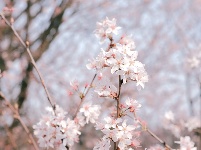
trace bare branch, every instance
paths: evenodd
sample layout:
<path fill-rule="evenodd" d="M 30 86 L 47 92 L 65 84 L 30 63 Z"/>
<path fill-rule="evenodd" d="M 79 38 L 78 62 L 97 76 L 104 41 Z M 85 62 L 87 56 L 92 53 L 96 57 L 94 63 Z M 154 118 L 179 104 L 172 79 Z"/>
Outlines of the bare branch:
<path fill-rule="evenodd" d="M 19 114 L 18 109 L 17 109 L 11 105 L 11 104 L 5 97 L 1 91 L 0 94 L 0 98 L 4 100 L 6 104 L 6 106 L 7 106 L 11 109 L 13 113 L 15 118 L 18 119 L 25 131 L 29 137 L 31 141 L 31 142 L 33 145 L 35 150 L 39 150 L 39 149 L 31 133 L 26 125 Z"/>
<path fill-rule="evenodd" d="M 29 43 L 28 41 L 25 43 L 14 28 L 12 24 L 10 24 L 8 20 L 7 20 L 3 14 L 2 12 L 0 15 L 5 22 L 12 30 L 16 36 L 19 40 L 20 42 L 26 50 L 31 60 L 31 62 L 36 70 L 38 74 L 42 85 L 46 93 L 48 100 L 50 103 L 54 111 L 56 107 L 56 105 L 55 103 L 50 96 L 49 92 L 46 85 L 42 75 L 39 70 L 36 64 L 35 60 L 34 60 L 29 48 Z"/>

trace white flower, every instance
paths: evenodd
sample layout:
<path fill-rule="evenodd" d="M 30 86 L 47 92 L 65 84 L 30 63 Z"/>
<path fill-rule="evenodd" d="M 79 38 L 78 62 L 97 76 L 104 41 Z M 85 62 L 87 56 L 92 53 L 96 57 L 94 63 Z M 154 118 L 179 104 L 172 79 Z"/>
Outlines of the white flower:
<path fill-rule="evenodd" d="M 131 139 L 128 138 L 126 134 L 123 134 L 119 140 L 118 146 L 120 149 L 121 150 L 125 150 L 129 144 L 130 146 L 131 144 Z"/>
<path fill-rule="evenodd" d="M 136 141 L 135 137 L 133 137 L 136 127 L 132 125 L 127 125 L 126 120 L 123 121 L 123 123 L 121 118 L 115 119 L 110 117 L 106 117 L 105 119 L 104 117 L 105 123 L 106 124 L 99 124 L 97 129 L 100 129 L 104 134 L 103 139 L 110 139 L 114 142 L 118 142 L 118 148 L 119 146 L 120 150 L 124 150 L 129 149 L 130 145 L 131 146 L 139 147 L 139 142 L 136 142 Z"/>
<path fill-rule="evenodd" d="M 130 37 L 126 36 L 121 37 L 120 41 L 116 43 L 110 39 L 113 39 L 113 35 L 117 34 L 119 29 L 121 28 L 117 27 L 116 26 L 116 19 L 110 20 L 107 18 L 102 22 L 97 23 L 98 28 L 95 32 L 97 36 L 101 38 L 102 42 L 103 41 L 107 38 L 109 38 L 112 42 L 112 46 L 110 45 L 109 49 L 105 50 L 102 49 L 100 53 L 96 59 L 92 60 L 91 63 L 87 64 L 87 68 L 90 69 L 94 69 L 97 71 L 103 71 L 101 70 L 107 67 L 111 68 L 111 73 L 113 74 L 115 73 L 122 76 L 123 81 L 124 85 L 128 80 L 137 81 L 136 86 L 140 86 L 140 87 L 144 88 L 144 83 L 148 82 L 148 77 L 147 72 L 146 72 L 144 67 L 145 65 L 138 61 L 137 60 L 138 52 L 134 51 L 135 47 L 135 43 L 134 42 Z M 105 91 L 104 95 L 109 95 L 109 92 Z"/>
<path fill-rule="evenodd" d="M 134 111 L 139 109 L 141 107 L 141 103 L 140 105 L 137 100 L 130 99 L 129 97 L 128 97 L 125 102 L 126 104 L 129 108 L 131 112 L 135 112 Z"/>
<path fill-rule="evenodd" d="M 121 45 L 125 45 L 129 47 L 131 49 L 129 50 L 134 50 L 135 48 L 135 44 L 131 37 L 132 36 L 122 36 L 119 42 Z"/>
<path fill-rule="evenodd" d="M 79 127 L 74 121 L 69 119 L 69 117 L 66 121 L 66 116 L 67 112 L 63 111 L 64 110 L 57 105 L 56 108 L 55 113 L 56 111 L 56 115 L 54 115 L 54 112 L 51 107 L 46 108 L 47 112 L 47 113 L 40 121 L 40 122 L 33 126 L 34 130 L 34 133 L 38 139 L 39 146 L 45 148 L 57 148 L 58 150 L 62 150 L 66 147 L 64 146 L 71 146 L 75 143 L 73 142 L 78 142 L 78 137 L 81 133 L 79 131 Z"/>
<path fill-rule="evenodd" d="M 196 57 L 194 55 L 194 57 L 187 59 L 187 61 L 189 64 L 191 68 L 197 68 L 199 66 L 200 62 L 200 60 Z"/>
<path fill-rule="evenodd" d="M 95 87 L 94 93 L 95 91 L 99 96 L 104 97 L 108 97 L 113 98 L 117 97 L 117 88 L 108 80 L 110 79 L 104 78 L 106 79 L 102 79 L 100 83 L 99 81 L 98 83 Z"/>
<path fill-rule="evenodd" d="M 95 33 L 96 37 L 100 38 L 100 41 L 103 42 L 105 42 L 103 41 L 107 38 L 111 38 L 109 37 L 113 36 L 113 34 L 116 35 L 118 34 L 120 29 L 121 29 L 121 27 L 117 27 L 116 24 L 116 19 L 114 18 L 111 20 L 109 20 L 106 16 L 106 19 L 101 22 L 98 22 L 97 25 L 97 30 L 96 28 Z"/>
<path fill-rule="evenodd" d="M 192 131 L 194 129 L 201 127 L 201 122 L 199 118 L 193 117 L 189 119 L 185 125 L 188 129 L 188 131 Z"/>
<path fill-rule="evenodd" d="M 102 140 L 97 143 L 93 149 L 94 150 L 110 150 L 108 149 L 112 146 L 110 144 L 110 140 L 106 138 L 102 138 Z"/>
<path fill-rule="evenodd" d="M 106 128 L 102 130 L 101 130 L 105 135 L 106 138 L 110 138 L 111 139 L 115 142 L 119 141 L 118 140 L 117 134 L 118 130 L 116 128 L 111 130 L 112 129 L 108 129 Z"/>
<path fill-rule="evenodd" d="M 122 119 L 120 118 L 115 119 L 110 117 L 106 117 L 105 119 L 104 117 L 105 123 L 106 121 L 105 128 L 109 129 L 112 128 L 116 128 L 116 127 L 118 123 L 122 122 Z"/>
<path fill-rule="evenodd" d="M 92 105 L 92 103 L 90 102 L 85 102 L 80 110 L 81 114 L 82 112 L 86 118 L 86 123 L 89 123 L 90 120 L 91 123 L 95 123 L 98 118 L 100 113 L 100 108 L 102 108 L 98 105 Z"/>
<path fill-rule="evenodd" d="M 165 150 L 167 149 L 162 146 L 158 145 L 155 145 L 146 150 Z"/>
<path fill-rule="evenodd" d="M 74 89 L 73 90 L 77 91 L 78 89 L 79 84 L 78 81 L 74 80 L 70 82 L 70 86 Z"/>
<path fill-rule="evenodd" d="M 85 117 L 79 112 L 74 120 L 76 124 L 80 124 L 78 125 L 83 126 L 86 124 Z"/>
<path fill-rule="evenodd" d="M 172 111 L 169 111 L 165 113 L 165 117 L 167 120 L 174 121 L 174 113 L 173 115 Z"/>

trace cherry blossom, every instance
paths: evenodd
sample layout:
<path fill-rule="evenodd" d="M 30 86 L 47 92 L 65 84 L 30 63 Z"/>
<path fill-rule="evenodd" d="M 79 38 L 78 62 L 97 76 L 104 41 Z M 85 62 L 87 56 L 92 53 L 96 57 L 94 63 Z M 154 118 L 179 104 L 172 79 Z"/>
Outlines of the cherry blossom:
<path fill-rule="evenodd" d="M 102 140 L 105 139 L 110 139 L 114 142 L 118 142 L 118 147 L 122 150 L 128 149 L 131 146 L 133 146 L 134 139 L 136 143 L 137 143 L 136 141 L 137 139 L 132 135 L 136 135 L 132 133 L 135 132 L 136 127 L 133 125 L 127 125 L 127 120 L 124 120 L 124 121 L 120 118 L 115 119 L 110 117 L 106 117 L 105 119 L 104 117 L 105 123 L 106 124 L 99 124 L 97 129 L 100 129 L 104 134 Z M 139 142 L 135 145 L 138 145 L 139 146 Z M 96 146 L 95 146 L 96 148 L 98 147 Z M 100 148 L 99 150 L 101 150 Z"/>
<path fill-rule="evenodd" d="M 165 113 L 165 117 L 167 120 L 174 121 L 174 115 L 172 111 L 169 111 Z"/>
<path fill-rule="evenodd" d="M 111 37 L 113 34 L 116 35 L 118 34 L 120 29 L 121 29 L 121 27 L 117 27 L 116 24 L 116 19 L 114 18 L 111 20 L 109 20 L 106 16 L 106 19 L 101 22 L 98 22 L 97 25 L 97 30 L 96 28 L 95 33 L 96 37 L 100 38 L 100 41 L 103 42 L 104 42 L 105 39 Z"/>
<path fill-rule="evenodd" d="M 180 141 L 175 141 L 175 143 L 180 144 L 180 150 L 197 150 L 196 146 L 195 148 L 194 146 L 194 142 L 192 142 L 190 137 L 188 136 L 184 136 L 186 137 L 180 137 Z"/>
<path fill-rule="evenodd" d="M 130 98 L 127 98 L 125 102 L 125 103 L 130 110 L 130 112 L 134 112 L 134 111 L 139 109 L 141 107 L 141 103 L 140 105 L 137 100 L 134 100 Z"/>
<path fill-rule="evenodd" d="M 99 96 L 104 97 L 108 97 L 113 98 L 117 97 L 117 88 L 108 80 L 110 79 L 105 78 L 103 79 L 95 85 L 94 93 L 95 91 Z"/>
<path fill-rule="evenodd" d="M 153 146 L 152 146 L 146 150 L 165 150 L 167 149 L 160 145 L 155 145 Z"/>
<path fill-rule="evenodd" d="M 136 60 L 138 55 L 138 52 L 134 50 L 135 48 L 135 44 L 133 40 L 128 36 L 122 36 L 120 40 L 116 43 L 112 43 L 112 47 L 106 50 L 102 49 L 98 56 L 94 59 L 90 61 L 91 62 L 85 66 L 89 69 L 94 69 L 98 72 L 101 72 L 104 68 L 108 67 L 111 68 L 111 74 L 117 73 L 117 74 L 122 76 L 124 85 L 129 80 L 136 81 L 136 86 L 140 86 L 144 89 L 144 83 L 148 81 L 148 77 L 147 73 L 144 68 L 145 65 L 140 62 Z M 116 20 L 109 20 L 107 17 L 103 22 L 99 23 L 98 24 L 98 28 L 95 32 L 95 34 L 99 37 L 100 37 L 105 40 L 107 37 L 111 42 L 113 38 L 113 34 L 117 34 L 118 27 L 116 27 Z M 107 29 L 102 29 L 106 27 Z"/>
<path fill-rule="evenodd" d="M 81 134 L 79 130 L 79 126 L 72 120 L 66 117 L 67 113 L 68 112 L 63 111 L 62 107 L 61 109 L 57 104 L 55 112 L 56 114 L 55 116 L 54 112 L 51 107 L 47 107 L 46 110 L 47 112 L 45 116 L 43 116 L 41 120 L 37 124 L 33 126 L 34 130 L 34 133 L 38 139 L 39 146 L 45 148 L 56 148 L 59 150 L 67 149 L 65 148 L 66 146 L 70 147 L 74 145 L 74 142 L 78 142 L 79 138 L 78 136 Z"/>
<path fill-rule="evenodd" d="M 185 125 L 188 129 L 188 131 L 192 131 L 194 129 L 201 127 L 201 122 L 199 118 L 193 117 L 189 119 L 185 124 Z"/>
<path fill-rule="evenodd" d="M 100 113 L 100 108 L 102 108 L 98 105 L 92 105 L 92 103 L 90 102 L 85 102 L 80 110 L 80 113 L 84 113 L 83 114 L 86 118 L 86 123 L 92 122 L 90 123 L 95 123 L 98 118 Z"/>
<path fill-rule="evenodd" d="M 98 142 L 93 149 L 94 150 L 109 150 L 110 146 L 111 148 L 110 141 L 110 140 L 106 138 L 102 138 L 101 141 Z"/>
<path fill-rule="evenodd" d="M 194 56 L 191 58 L 187 59 L 187 61 L 189 64 L 191 68 L 197 68 L 199 66 L 200 62 L 199 58 L 195 56 Z"/>
<path fill-rule="evenodd" d="M 77 91 L 78 89 L 79 84 L 78 81 L 74 80 L 70 82 L 70 86 L 74 89 L 73 90 Z"/>

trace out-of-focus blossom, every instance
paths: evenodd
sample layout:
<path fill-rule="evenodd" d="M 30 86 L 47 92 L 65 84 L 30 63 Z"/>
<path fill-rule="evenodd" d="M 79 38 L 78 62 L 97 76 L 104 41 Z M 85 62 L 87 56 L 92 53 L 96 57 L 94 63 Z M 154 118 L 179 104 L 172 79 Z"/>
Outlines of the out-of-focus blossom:
<path fill-rule="evenodd" d="M 178 138 L 179 136 L 180 138 L 181 132 L 181 128 L 177 125 L 171 123 L 167 123 L 164 127 L 166 129 L 170 131 L 171 131 L 171 132 L 174 136 Z"/>
<path fill-rule="evenodd" d="M 78 81 L 74 80 L 70 82 L 70 86 L 74 89 L 73 90 L 77 91 L 78 89 L 79 84 Z"/>
<path fill-rule="evenodd" d="M 173 115 L 172 111 L 169 111 L 165 113 L 165 118 L 170 121 L 174 121 L 174 113 Z"/>
<path fill-rule="evenodd" d="M 180 150 L 197 150 L 196 146 L 195 148 L 194 146 L 194 142 L 190 140 L 192 139 L 188 136 L 184 136 L 186 137 L 180 137 L 180 141 L 175 141 L 175 143 L 180 144 Z"/>
<path fill-rule="evenodd" d="M 187 59 L 187 61 L 189 64 L 191 68 L 197 68 L 199 66 L 200 62 L 199 58 L 194 56 L 191 58 Z"/>
<path fill-rule="evenodd" d="M 160 145 L 155 145 L 153 146 L 152 146 L 146 150 L 165 150 L 167 149 Z"/>
<path fill-rule="evenodd" d="M 199 118 L 193 117 L 194 118 L 190 118 L 185 124 L 185 125 L 188 129 L 188 131 L 192 131 L 194 129 L 201 127 L 201 120 Z"/>

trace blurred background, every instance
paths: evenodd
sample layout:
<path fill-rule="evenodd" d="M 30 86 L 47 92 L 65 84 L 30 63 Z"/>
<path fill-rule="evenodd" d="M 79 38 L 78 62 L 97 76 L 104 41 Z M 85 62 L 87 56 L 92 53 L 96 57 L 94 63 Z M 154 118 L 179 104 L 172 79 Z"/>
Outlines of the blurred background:
<path fill-rule="evenodd" d="M 138 115 L 146 122 L 151 130 L 173 147 L 179 147 L 173 142 L 179 140 L 180 136 L 190 135 L 197 146 L 201 148 L 201 129 L 189 131 L 184 125 L 192 118 L 197 121 L 191 124 L 195 124 L 200 123 L 201 117 L 201 62 L 201 0 L 98 0 L 94 1 L 88 0 L 0 0 L 0 12 L 4 12 L 7 19 L 13 18 L 15 28 L 24 41 L 29 41 L 32 54 L 38 66 L 44 77 L 51 95 L 55 101 L 71 114 L 73 114 L 79 102 L 79 96 L 75 95 L 69 96 L 70 87 L 69 82 L 75 79 L 79 82 L 81 87 L 90 82 L 95 72 L 91 71 L 86 68 L 89 59 L 95 58 L 100 51 L 101 46 L 93 33 L 96 27 L 96 22 L 103 20 L 106 16 L 111 19 L 116 17 L 118 26 L 121 26 L 125 34 L 132 35 L 136 45 L 136 49 L 139 53 L 138 60 L 144 63 L 149 76 L 149 82 L 145 85 L 145 89 L 138 91 L 134 82 L 124 86 L 121 97 L 122 100 L 128 96 L 135 98 L 142 104 L 142 108 L 138 111 Z M 44 90 L 25 50 L 22 46 L 9 27 L 5 24 L 3 20 L 0 20 L 0 66 L 3 76 L 0 81 L 0 88 L 13 105 L 17 103 L 22 117 L 32 132 L 32 125 L 38 122 L 44 112 L 44 108 L 49 105 Z M 32 148 L 27 141 L 27 137 L 17 120 L 13 119 L 11 113 L 2 105 L 0 105 L 1 122 L 0 123 L 0 149 L 4 149 L 8 150 L 13 148 L 6 131 L 12 132 L 15 143 L 19 149 L 30 149 Z M 90 150 L 93 146 L 93 140 L 101 137 L 93 127 L 93 125 L 89 125 L 83 129 L 80 141 L 74 149 Z M 140 139 L 143 150 L 158 142 L 145 132 Z M 93 99 L 94 103 L 107 103 L 107 100 L 99 99 L 91 93 L 87 99 Z M 174 115 L 174 121 L 170 129 L 167 112 L 171 111 Z M 111 80 L 114 80 L 111 75 Z"/>

